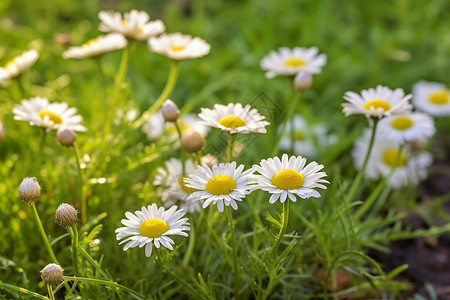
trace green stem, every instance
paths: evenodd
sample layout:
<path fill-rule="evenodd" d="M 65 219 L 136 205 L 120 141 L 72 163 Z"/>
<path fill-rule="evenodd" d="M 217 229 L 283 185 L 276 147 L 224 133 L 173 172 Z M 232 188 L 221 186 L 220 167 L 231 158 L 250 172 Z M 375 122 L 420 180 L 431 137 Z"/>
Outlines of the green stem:
<path fill-rule="evenodd" d="M 76 143 L 75 142 L 73 148 L 76 161 L 78 177 L 79 197 L 80 198 L 81 214 L 81 221 L 84 225 L 87 221 L 87 201 L 85 193 L 85 189 L 82 171 L 80 160 L 80 154 L 79 149 Z"/>
<path fill-rule="evenodd" d="M 365 172 L 366 167 L 369 160 L 370 156 L 373 146 L 375 138 L 377 125 L 378 123 L 378 119 L 373 119 L 374 123 L 373 123 L 371 136 L 369 144 L 365 158 L 361 168 L 357 174 L 357 175 L 353 183 L 346 199 L 347 203 L 351 203 L 360 185 L 361 180 Z"/>
<path fill-rule="evenodd" d="M 95 61 L 100 75 L 103 86 L 105 87 L 106 81 L 105 73 L 104 72 L 103 65 L 101 60 L 101 56 L 98 56 L 94 58 Z"/>
<path fill-rule="evenodd" d="M 226 206 L 225 208 L 228 220 L 228 225 L 230 229 L 230 236 L 232 252 L 233 260 L 234 282 L 234 299 L 239 299 L 239 285 L 240 277 L 238 265 L 238 260 L 237 253 L 235 236 L 234 231 L 234 227 L 232 215 L 231 206 Z"/>
<path fill-rule="evenodd" d="M 20 76 L 14 79 L 15 84 L 17 91 L 18 96 L 17 94 L 18 101 L 22 100 L 25 96 L 25 93 L 23 87 L 21 78 L 22 76 L 21 74 Z"/>
<path fill-rule="evenodd" d="M 17 286 L 5 283 L 0 280 L 0 289 L 8 290 L 17 292 L 35 297 L 36 298 L 44 300 L 49 300 L 49 298 L 40 294 L 37 293 L 24 288 L 18 287 Z"/>
<path fill-rule="evenodd" d="M 80 274 L 78 267 L 78 257 L 77 253 L 78 245 L 78 231 L 76 225 L 71 225 L 73 226 L 68 229 L 71 235 L 72 239 L 72 253 L 73 265 L 75 274 Z"/>
<path fill-rule="evenodd" d="M 130 51 L 130 44 L 129 44 L 123 49 L 122 56 L 118 72 L 115 78 L 115 91 L 120 90 L 120 85 L 121 85 L 123 81 L 127 70 L 129 57 Z"/>
<path fill-rule="evenodd" d="M 39 147 L 39 152 L 37 160 L 37 169 L 40 170 L 41 168 L 42 161 L 44 149 L 45 142 L 47 134 L 47 133 L 45 128 L 42 128 L 42 135 Z"/>
<path fill-rule="evenodd" d="M 182 268 L 183 270 L 187 268 L 188 265 L 194 249 L 195 243 L 195 227 L 193 221 L 190 226 L 190 228 L 189 239 L 187 249 L 184 258 L 183 257 Z"/>
<path fill-rule="evenodd" d="M 108 279 L 112 279 L 101 267 L 96 260 L 94 260 L 86 250 L 82 247 L 78 247 L 78 249 L 81 254 L 97 271 L 101 276 Z"/>
<path fill-rule="evenodd" d="M 278 248 L 281 243 L 281 242 L 286 231 L 289 218 L 289 212 L 290 200 L 288 199 L 287 198 L 283 204 L 283 211 L 282 215 L 283 217 L 282 222 L 279 233 L 276 239 L 276 242 L 273 248 L 272 249 L 273 253 L 276 254 Z"/>
<path fill-rule="evenodd" d="M 36 223 L 39 231 L 43 240 L 45 248 L 46 248 L 49 255 L 53 263 L 59 264 L 57 259 L 52 249 L 47 236 L 41 222 L 36 208 L 35 203 L 31 203 L 31 206 Z"/>
<path fill-rule="evenodd" d="M 55 300 L 52 287 L 51 285 L 47 285 L 47 286 L 49 297 L 50 300 Z"/>
<path fill-rule="evenodd" d="M 162 264 L 160 264 L 160 265 L 164 271 L 168 273 L 170 275 L 177 281 L 194 295 L 199 295 L 199 294 L 192 285 L 187 282 L 182 278 L 175 273 L 171 271 Z"/>
<path fill-rule="evenodd" d="M 233 146 L 235 139 L 235 135 L 233 134 L 228 134 L 227 132 L 228 137 L 227 152 L 227 160 L 228 162 L 232 162 L 233 158 Z"/>
<path fill-rule="evenodd" d="M 142 114 L 140 118 L 135 121 L 132 125 L 132 128 L 136 129 L 140 127 L 161 107 L 165 100 L 169 97 L 173 90 L 177 81 L 178 76 L 179 72 L 179 62 L 173 59 L 166 84 L 162 92 L 158 98 L 149 109 Z"/>
<path fill-rule="evenodd" d="M 69 281 L 76 281 L 87 282 L 97 284 L 103 284 L 101 285 L 111 286 L 125 291 L 129 293 L 138 299 L 146 299 L 146 297 L 139 293 L 129 288 L 119 284 L 115 282 L 104 280 L 99 279 L 82 277 L 70 276 L 63 276 L 63 279 Z"/>

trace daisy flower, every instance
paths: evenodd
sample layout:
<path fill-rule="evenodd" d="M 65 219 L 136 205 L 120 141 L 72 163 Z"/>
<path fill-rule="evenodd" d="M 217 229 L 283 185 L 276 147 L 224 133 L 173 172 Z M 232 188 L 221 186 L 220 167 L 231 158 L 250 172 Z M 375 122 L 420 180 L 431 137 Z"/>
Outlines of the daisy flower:
<path fill-rule="evenodd" d="M 10 79 L 17 77 L 26 71 L 31 68 L 31 67 L 37 60 L 39 56 L 38 51 L 34 50 L 29 50 L 7 62 L 3 67 L 0 67 L 0 83 Z"/>
<path fill-rule="evenodd" d="M 131 10 L 133 11 L 125 13 L 123 19 L 120 13 L 112 11 L 100 11 L 98 16 L 101 21 L 99 26 L 99 30 L 105 32 L 112 32 L 119 33 L 130 39 L 142 41 L 159 34 L 165 31 L 165 26 L 161 20 L 150 21 L 150 16 L 144 11 Z"/>
<path fill-rule="evenodd" d="M 409 148 L 405 147 L 401 154 L 398 153 L 400 144 L 394 141 L 383 138 L 376 135 L 373 148 L 364 174 L 366 178 L 373 179 L 385 178 L 390 172 L 396 162 L 396 167 L 391 176 L 388 182 L 390 186 L 396 189 L 408 184 L 416 184 L 421 180 L 427 177 L 427 167 L 431 165 L 432 161 L 432 156 L 427 151 L 416 155 L 412 154 Z M 371 133 L 370 129 L 365 131 L 361 138 L 356 141 L 352 154 L 356 166 L 359 170 L 363 163 L 367 150 Z"/>
<path fill-rule="evenodd" d="M 255 132 L 260 133 L 266 133 L 265 125 L 266 126 L 271 124 L 264 120 L 265 116 L 260 115 L 256 109 L 251 109 L 250 104 L 243 107 L 241 103 L 229 103 L 227 106 L 218 104 L 213 105 L 215 109 L 201 108 L 201 113 L 197 115 L 202 119 L 201 124 L 218 128 L 230 134 Z"/>
<path fill-rule="evenodd" d="M 172 158 L 165 162 L 165 167 L 160 167 L 156 170 L 157 174 L 153 182 L 154 186 L 159 186 L 158 190 L 158 194 L 166 207 L 175 204 L 176 201 L 180 201 L 180 207 L 189 213 L 199 212 L 202 209 L 198 201 L 187 200 L 188 196 L 197 190 L 186 186 L 184 179 L 188 177 L 183 175 L 183 168 L 181 159 Z M 195 168 L 193 161 L 190 159 L 185 160 L 185 174 L 189 174 L 194 172 Z"/>
<path fill-rule="evenodd" d="M 198 58 L 207 55 L 210 51 L 211 46 L 204 40 L 198 37 L 193 37 L 189 35 L 184 35 L 180 33 L 174 33 L 170 34 L 164 34 L 158 37 L 153 37 L 148 40 L 148 44 L 151 51 L 164 55 L 174 60 L 178 60 Z"/>
<path fill-rule="evenodd" d="M 138 246 L 141 248 L 145 246 L 145 253 L 146 257 L 150 257 L 152 252 L 153 243 L 159 249 L 161 245 L 172 251 L 174 242 L 168 235 L 179 235 L 187 237 L 189 235 L 185 232 L 190 230 L 188 218 L 182 218 L 185 212 L 181 209 L 177 210 L 178 206 L 173 206 L 166 211 L 163 207 L 158 208 L 155 203 L 147 207 L 143 207 L 134 213 L 128 212 L 124 213 L 127 218 L 120 221 L 126 227 L 121 227 L 115 230 L 117 240 L 124 239 L 118 245 L 125 244 L 123 251 Z"/>
<path fill-rule="evenodd" d="M 78 47 L 71 47 L 63 53 L 63 58 L 69 58 L 80 59 L 94 57 L 101 55 L 108 52 L 124 48 L 127 44 L 127 40 L 122 34 L 112 33 L 94 38 L 90 40 Z"/>
<path fill-rule="evenodd" d="M 242 172 L 244 168 L 244 164 L 236 168 L 236 162 L 232 162 L 224 164 L 214 165 L 211 168 L 204 164 L 201 166 L 197 166 L 197 169 L 184 180 L 187 187 L 199 190 L 188 196 L 187 200 L 205 200 L 202 207 L 205 208 L 211 204 L 217 205 L 219 212 L 223 212 L 224 206 L 230 206 L 237 211 L 238 207 L 236 201 L 240 201 L 248 195 L 252 187 L 251 183 L 253 170 L 252 169 Z"/>
<path fill-rule="evenodd" d="M 287 154 L 284 154 L 281 160 L 277 157 L 262 160 L 259 165 L 254 165 L 253 169 L 261 174 L 256 176 L 258 182 L 254 189 L 261 189 L 272 194 L 269 200 L 271 204 L 275 203 L 279 198 L 282 204 L 288 198 L 294 202 L 298 201 L 296 196 L 301 198 L 320 197 L 320 194 L 313 188 L 318 188 L 327 189 L 322 183 L 330 183 L 323 178 L 328 175 L 324 172 L 318 172 L 325 166 L 312 162 L 305 166 L 307 160 L 300 156 L 291 156 L 289 159 Z"/>
<path fill-rule="evenodd" d="M 405 95 L 403 89 L 397 88 L 399 89 L 392 90 L 387 87 L 379 85 L 374 89 L 362 90 L 360 95 L 350 91 L 346 92 L 344 98 L 348 103 L 343 103 L 343 111 L 346 116 L 354 114 L 362 114 L 368 117 L 376 117 L 381 118 L 386 116 L 407 113 L 411 111 L 412 105 L 408 102 L 412 95 Z"/>
<path fill-rule="evenodd" d="M 14 120 L 27 121 L 31 126 L 35 126 L 43 128 L 49 131 L 53 129 L 66 128 L 75 131 L 86 131 L 86 128 L 80 124 L 82 117 L 76 114 L 76 108 L 69 108 L 67 103 L 49 103 L 48 99 L 40 97 L 36 97 L 29 100 L 22 100 L 20 105 L 16 105 L 13 109 L 14 116 Z"/>
<path fill-rule="evenodd" d="M 414 85 L 412 89 L 413 95 L 412 101 L 415 107 L 420 110 L 433 116 L 450 115 L 450 91 L 444 84 L 440 83 L 420 81 Z"/>
<path fill-rule="evenodd" d="M 327 56 L 323 54 L 318 55 L 318 48 L 314 47 L 308 48 L 304 48 L 296 47 L 292 49 L 285 47 L 280 47 L 277 51 L 273 51 L 267 56 L 262 59 L 260 65 L 262 69 L 266 71 L 266 78 L 272 78 L 278 75 L 287 76 L 293 76 L 300 72 L 303 72 L 311 74 L 318 74 L 322 72 L 322 67 L 326 64 Z"/>
<path fill-rule="evenodd" d="M 400 144 L 404 144 L 406 142 L 419 141 L 423 141 L 435 134 L 435 127 L 433 119 L 429 116 L 425 114 L 417 112 L 411 112 L 411 113 L 392 116 L 384 118 L 380 121 L 378 132 L 380 136 L 394 141 Z"/>

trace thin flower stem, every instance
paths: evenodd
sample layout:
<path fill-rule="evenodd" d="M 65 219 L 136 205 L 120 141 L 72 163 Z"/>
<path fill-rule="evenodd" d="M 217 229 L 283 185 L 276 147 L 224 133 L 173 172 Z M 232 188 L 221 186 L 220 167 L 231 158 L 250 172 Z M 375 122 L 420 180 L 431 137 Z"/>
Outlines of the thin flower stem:
<path fill-rule="evenodd" d="M 279 233 L 276 239 L 276 242 L 272 249 L 273 253 L 276 254 L 279 246 L 280 245 L 287 228 L 289 218 L 289 214 L 290 200 L 288 199 L 287 198 L 283 204 L 283 211 L 282 215 L 283 217 Z"/>
<path fill-rule="evenodd" d="M 356 192 L 360 185 L 361 180 L 363 176 L 370 156 L 374 143 L 378 121 L 378 119 L 373 119 L 374 123 L 373 123 L 371 136 L 369 144 L 365 158 L 361 168 L 357 174 L 357 175 L 351 187 L 350 191 L 347 196 L 347 200 L 346 198 L 347 203 L 351 203 L 354 197 Z"/>
<path fill-rule="evenodd" d="M 80 274 L 78 267 L 78 255 L 77 251 L 78 247 L 78 231 L 76 225 L 73 225 L 69 228 L 68 228 L 70 235 L 71 233 L 72 241 L 72 253 L 73 265 L 75 274 Z"/>
<path fill-rule="evenodd" d="M 52 287 L 51 285 L 47 285 L 47 286 L 49 297 L 50 300 L 55 300 Z"/>
<path fill-rule="evenodd" d="M 187 282 L 182 278 L 175 273 L 170 270 L 160 263 L 160 265 L 165 272 L 166 272 L 170 275 L 177 281 L 187 289 L 193 294 L 195 295 L 199 295 L 199 294 L 192 285 Z"/>
<path fill-rule="evenodd" d="M 195 227 L 193 221 L 190 226 L 189 240 L 188 243 L 187 249 L 185 255 L 183 259 L 182 265 L 182 269 L 185 270 L 189 264 L 189 262 L 193 252 L 195 244 Z"/>
<path fill-rule="evenodd" d="M 225 208 L 228 220 L 228 225 L 230 229 L 230 236 L 231 244 L 233 259 L 234 282 L 234 299 L 239 299 L 240 273 L 239 275 L 238 260 L 237 253 L 235 236 L 234 231 L 234 227 L 232 215 L 231 206 L 225 206 Z"/>
<path fill-rule="evenodd" d="M 227 134 L 228 136 L 227 153 L 227 161 L 230 162 L 233 160 L 233 147 L 235 139 L 235 135 L 233 134 Z"/>
<path fill-rule="evenodd" d="M 42 128 L 42 135 L 39 147 L 39 151 L 37 160 L 37 169 L 40 170 L 42 162 L 44 147 L 47 134 L 47 132 L 45 128 Z"/>
<path fill-rule="evenodd" d="M 136 129 L 140 127 L 161 107 L 165 100 L 169 97 L 173 90 L 177 81 L 179 72 L 179 62 L 173 59 L 166 84 L 162 92 L 158 98 L 149 109 L 142 114 L 140 118 L 135 121 L 132 125 L 132 128 Z"/>
<path fill-rule="evenodd" d="M 14 80 L 14 81 L 17 88 L 18 94 L 17 100 L 19 101 L 25 97 L 25 93 L 23 87 L 21 77 L 23 76 L 21 75 Z"/>
<path fill-rule="evenodd" d="M 103 66 L 101 59 L 101 56 L 98 56 L 93 59 L 95 60 L 101 79 L 102 83 L 105 87 L 106 81 L 106 79 L 104 71 Z"/>
<path fill-rule="evenodd" d="M 79 197 L 80 198 L 81 214 L 81 221 L 84 225 L 87 221 L 87 201 L 85 193 L 85 189 L 83 177 L 82 170 L 80 162 L 80 154 L 79 149 L 76 143 L 75 142 L 73 148 L 76 161 L 78 177 Z"/>
<path fill-rule="evenodd" d="M 39 299 L 45 300 L 49 300 L 49 298 L 40 294 L 37 293 L 24 288 L 18 287 L 17 286 L 5 283 L 0 280 L 0 289 L 10 290 L 13 291 L 18 292 L 23 294 L 32 296 Z"/>
<path fill-rule="evenodd" d="M 108 275 L 101 267 L 97 261 L 93 259 L 87 251 L 82 247 L 78 247 L 78 249 L 81 254 L 97 271 L 102 277 L 113 280 L 112 279 L 111 276 Z"/>
<path fill-rule="evenodd" d="M 127 70 L 129 58 L 130 50 L 130 44 L 126 44 L 128 45 L 123 49 L 122 56 L 118 72 L 115 78 L 115 82 L 114 82 L 116 91 L 117 90 L 119 90 L 121 85 L 123 81 Z"/>
<path fill-rule="evenodd" d="M 103 285 L 115 287 L 122 290 L 127 292 L 134 296 L 137 299 L 147 299 L 146 297 L 139 293 L 129 288 L 119 284 L 115 282 L 104 280 L 94 278 L 90 278 L 73 276 L 63 276 L 63 279 L 69 281 L 73 281 L 88 282 L 96 284 L 101 284 Z"/>
<path fill-rule="evenodd" d="M 35 203 L 31 203 L 31 206 L 36 223 L 39 231 L 43 240 L 45 248 L 46 248 L 49 255 L 53 263 L 59 264 L 57 259 L 52 249 L 47 236 L 41 222 L 36 208 Z"/>

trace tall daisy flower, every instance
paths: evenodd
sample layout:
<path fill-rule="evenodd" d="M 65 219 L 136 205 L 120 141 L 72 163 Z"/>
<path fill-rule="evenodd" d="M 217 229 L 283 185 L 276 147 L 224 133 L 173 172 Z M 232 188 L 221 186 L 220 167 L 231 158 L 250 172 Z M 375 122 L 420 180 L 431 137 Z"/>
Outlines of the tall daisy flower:
<path fill-rule="evenodd" d="M 269 200 L 271 204 L 275 203 L 279 198 L 281 203 L 284 203 L 288 197 L 294 202 L 298 201 L 296 197 L 305 198 L 314 197 L 319 198 L 320 194 L 314 189 L 317 188 L 327 189 L 323 184 L 330 183 L 322 178 L 328 175 L 324 172 L 318 172 L 325 166 L 312 162 L 305 166 L 307 160 L 300 156 L 292 156 L 289 158 L 287 154 L 284 154 L 281 160 L 277 157 L 262 160 L 259 165 L 254 165 L 252 168 L 261 174 L 256 176 L 258 182 L 254 189 L 261 189 L 272 194 Z"/>
<path fill-rule="evenodd" d="M 48 131 L 52 130 L 56 130 L 60 128 L 64 128 L 76 131 L 86 131 L 85 127 L 81 125 L 82 118 L 80 115 L 76 115 L 77 109 L 69 107 L 67 103 L 49 103 L 48 99 L 40 97 L 36 97 L 29 100 L 22 100 L 20 105 L 16 105 L 13 109 L 14 117 L 15 120 L 30 122 L 28 123 L 32 126 L 42 127 Z"/>
<path fill-rule="evenodd" d="M 116 50 L 123 49 L 127 44 L 127 40 L 122 34 L 112 33 L 94 38 L 90 40 L 78 47 L 71 47 L 63 53 L 63 58 L 68 58 L 81 59 L 100 56 L 105 53 Z"/>
<path fill-rule="evenodd" d="M 198 114 L 199 118 L 204 120 L 200 123 L 205 125 L 218 128 L 230 134 L 243 133 L 247 134 L 252 132 L 261 133 L 266 133 L 265 125 L 266 126 L 271 124 L 265 120 L 265 116 L 260 115 L 257 109 L 253 108 L 253 110 L 249 104 L 243 107 L 241 103 L 229 103 L 227 106 L 218 104 L 214 104 L 214 109 L 202 108 L 200 114 Z"/>
<path fill-rule="evenodd" d="M 413 97 L 412 101 L 415 107 L 420 110 L 433 116 L 437 116 L 450 115 L 450 91 L 444 84 L 440 83 L 420 81 L 414 85 L 412 89 Z"/>
<path fill-rule="evenodd" d="M 312 74 L 318 74 L 322 72 L 322 67 L 326 64 L 327 56 L 323 54 L 318 55 L 318 48 L 314 47 L 308 48 L 304 48 L 296 47 L 292 49 L 285 47 L 280 47 L 277 51 L 273 51 L 267 56 L 262 59 L 260 64 L 262 69 L 266 71 L 266 78 L 272 78 L 278 75 L 287 76 L 293 76 L 301 72 Z"/>
<path fill-rule="evenodd" d="M 405 142 L 420 141 L 424 141 L 433 135 L 436 131 L 433 119 L 429 116 L 425 114 L 417 112 L 412 112 L 412 113 L 390 116 L 382 119 L 379 124 L 378 133 L 381 137 L 392 140 L 400 144 L 404 144 Z"/>
<path fill-rule="evenodd" d="M 361 95 L 357 94 L 354 92 L 349 91 L 345 93 L 344 98 L 348 103 L 343 103 L 343 112 L 347 115 L 358 114 L 362 114 L 368 117 L 377 118 L 381 118 L 386 116 L 407 113 L 411 111 L 412 105 L 408 102 L 412 95 L 405 95 L 403 89 L 397 88 L 399 89 L 392 90 L 387 87 L 380 85 L 378 85 L 375 89 L 371 88 L 370 89 L 361 91 Z"/>
<path fill-rule="evenodd" d="M 149 38 L 148 43 L 150 50 L 159 54 L 164 55 L 174 60 L 180 60 L 198 58 L 207 55 L 210 51 L 211 46 L 204 40 L 198 37 L 193 37 L 189 35 L 185 35 L 180 33 L 174 33 L 170 34 L 164 34 L 158 37 Z"/>
<path fill-rule="evenodd" d="M 118 245 L 125 244 L 124 251 L 137 246 L 141 248 L 145 246 L 145 253 L 146 257 L 150 257 L 152 252 L 153 243 L 159 249 L 161 245 L 170 250 L 173 250 L 174 241 L 168 236 L 173 235 L 189 236 L 185 231 L 190 231 L 188 218 L 183 218 L 184 212 L 181 208 L 179 211 L 177 206 L 173 206 L 166 211 L 164 207 L 157 208 L 156 203 L 140 209 L 134 213 L 128 212 L 124 213 L 127 218 L 120 221 L 126 227 L 121 227 L 115 230 L 117 240 L 122 240 Z"/>
<path fill-rule="evenodd" d="M 37 60 L 39 56 L 38 51 L 34 50 L 29 50 L 14 58 L 9 61 L 2 67 L 0 67 L 0 82 L 3 82 L 13 78 L 17 77 L 22 74 L 26 71 L 31 68 L 31 67 Z"/>
<path fill-rule="evenodd" d="M 123 18 L 120 13 L 112 11 L 100 11 L 98 16 L 101 21 L 99 26 L 99 30 L 105 32 L 113 32 L 122 34 L 129 39 L 141 41 L 157 35 L 165 31 L 165 26 L 161 20 L 150 21 L 150 16 L 144 11 L 132 10 L 129 12 L 125 12 Z"/>
<path fill-rule="evenodd" d="M 196 189 L 197 191 L 188 196 L 187 200 L 193 200 L 197 201 L 204 200 L 203 208 L 205 208 L 211 204 L 217 205 L 219 212 L 223 212 L 225 206 L 230 206 L 237 211 L 238 207 L 236 201 L 240 201 L 248 195 L 252 187 L 251 183 L 253 170 L 251 169 L 243 172 L 244 166 L 243 164 L 236 168 L 236 162 L 232 162 L 230 163 L 215 165 L 211 168 L 204 164 L 201 166 L 197 166 L 197 169 L 185 179 L 186 187 Z"/>

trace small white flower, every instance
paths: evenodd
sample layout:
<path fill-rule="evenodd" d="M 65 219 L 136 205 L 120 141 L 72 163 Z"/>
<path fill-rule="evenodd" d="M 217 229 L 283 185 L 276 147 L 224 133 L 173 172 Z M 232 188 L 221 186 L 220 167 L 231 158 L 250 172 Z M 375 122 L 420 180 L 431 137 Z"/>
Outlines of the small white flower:
<path fill-rule="evenodd" d="M 31 67 L 37 60 L 39 56 L 38 51 L 34 50 L 29 50 L 14 58 L 9 61 L 2 67 L 0 67 L 0 82 L 3 82 L 13 78 L 17 77 L 26 71 L 31 68 Z"/>
<path fill-rule="evenodd" d="M 260 115 L 256 109 L 251 109 L 250 104 L 243 107 L 241 103 L 229 103 L 227 106 L 218 104 L 215 104 L 213 110 L 206 108 L 201 108 L 201 112 L 198 116 L 204 121 L 200 123 L 205 125 L 218 128 L 231 134 L 242 133 L 249 133 L 253 132 L 260 133 L 266 133 L 265 125 L 266 126 L 271 124 L 264 120 L 265 116 Z"/>
<path fill-rule="evenodd" d="M 411 113 L 391 116 L 382 119 L 379 124 L 378 133 L 381 137 L 392 140 L 400 144 L 404 144 L 405 142 L 420 141 L 424 141 L 433 135 L 436 131 L 433 119 L 429 116 L 425 114 L 416 112 Z"/>
<path fill-rule="evenodd" d="M 319 198 L 320 194 L 313 188 L 318 188 L 327 189 L 322 183 L 330 183 L 323 178 L 328 175 L 324 172 L 318 172 L 325 166 L 317 164 L 317 162 L 312 162 L 305 166 L 307 160 L 300 156 L 291 156 L 289 159 L 287 154 L 284 154 L 281 160 L 277 157 L 262 160 L 259 165 L 254 165 L 252 168 L 261 174 L 256 176 L 258 184 L 255 187 L 255 189 L 261 189 L 272 194 L 269 200 L 271 204 L 275 203 L 279 198 L 282 204 L 288 198 L 294 202 L 298 201 L 296 197 L 307 198 L 312 197 Z"/>
<path fill-rule="evenodd" d="M 204 40 L 198 37 L 193 37 L 189 35 L 184 35 L 180 33 L 174 33 L 170 34 L 164 34 L 158 37 L 149 38 L 148 43 L 151 51 L 164 55 L 174 60 L 178 60 L 198 58 L 207 55 L 210 51 L 211 46 Z"/>
<path fill-rule="evenodd" d="M 379 85 L 375 89 L 371 88 L 367 90 L 362 90 L 360 95 L 350 91 L 345 93 L 344 98 L 348 103 L 343 103 L 343 111 L 346 116 L 354 114 L 362 114 L 368 117 L 376 117 L 381 118 L 386 116 L 407 113 L 411 111 L 412 105 L 408 102 L 412 95 L 405 95 L 403 89 L 397 88 L 399 89 L 392 90 L 387 87 Z"/>
<path fill-rule="evenodd" d="M 20 105 L 16 105 L 13 110 L 15 120 L 26 121 L 32 126 L 42 127 L 48 131 L 55 129 L 64 128 L 76 131 L 86 131 L 85 127 L 81 125 L 82 117 L 76 114 L 76 108 L 71 107 L 69 108 L 67 103 L 49 103 L 48 99 L 40 97 L 36 97 L 29 100 L 22 100 Z"/>
<path fill-rule="evenodd" d="M 161 20 L 150 21 L 150 16 L 144 11 L 131 10 L 133 11 L 125 13 L 123 19 L 120 13 L 112 11 L 100 11 L 98 15 L 101 22 L 99 26 L 99 30 L 105 32 L 114 32 L 119 33 L 130 39 L 142 41 L 164 32 L 165 26 Z"/>
<path fill-rule="evenodd" d="M 202 207 L 205 208 L 211 204 L 216 205 L 219 212 L 223 212 L 224 206 L 230 206 L 237 211 L 238 207 L 236 201 L 242 201 L 250 192 L 253 169 L 242 172 L 244 168 L 244 164 L 236 168 L 236 162 L 223 164 L 214 165 L 210 169 L 207 165 L 197 166 L 196 170 L 186 178 L 184 179 L 187 187 L 199 190 L 188 196 L 188 200 L 205 200 Z"/>
<path fill-rule="evenodd" d="M 127 219 L 122 219 L 121 223 L 127 227 L 116 228 L 117 240 L 123 239 L 118 245 L 125 244 L 123 251 L 138 246 L 141 248 L 145 246 L 145 253 L 146 257 L 150 257 L 152 252 L 152 245 L 154 244 L 156 248 L 160 248 L 161 245 L 172 251 L 174 242 L 168 235 L 179 235 L 187 237 L 189 235 L 185 232 L 190 230 L 188 218 L 182 218 L 185 212 L 181 209 L 177 211 L 177 206 L 173 206 L 165 212 L 164 206 L 159 208 L 154 204 L 147 207 L 143 207 L 134 213 L 128 212 L 124 213 Z"/>
<path fill-rule="evenodd" d="M 440 83 L 420 81 L 413 86 L 413 97 L 412 101 L 415 107 L 420 110 L 433 116 L 437 116 L 450 115 L 450 91 L 444 84 Z"/>
<path fill-rule="evenodd" d="M 323 54 L 318 55 L 318 48 L 314 47 L 308 48 L 304 48 L 296 47 L 292 49 L 285 47 L 280 47 L 277 51 L 273 51 L 267 56 L 262 59 L 260 64 L 262 69 L 267 71 L 265 76 L 268 78 L 272 78 L 278 75 L 287 76 L 293 76 L 300 72 L 303 72 L 311 74 L 318 74 L 322 72 L 322 67 L 326 64 L 327 56 Z"/>
<path fill-rule="evenodd" d="M 86 58 L 95 57 L 114 50 L 123 49 L 127 45 L 127 41 L 123 35 L 115 33 L 99 36 L 90 40 L 78 47 L 71 47 L 63 53 L 63 58 L 68 58 L 81 59 Z"/>

